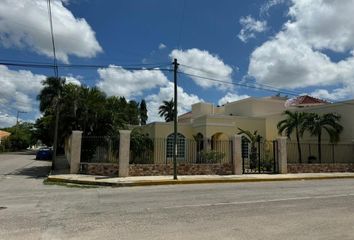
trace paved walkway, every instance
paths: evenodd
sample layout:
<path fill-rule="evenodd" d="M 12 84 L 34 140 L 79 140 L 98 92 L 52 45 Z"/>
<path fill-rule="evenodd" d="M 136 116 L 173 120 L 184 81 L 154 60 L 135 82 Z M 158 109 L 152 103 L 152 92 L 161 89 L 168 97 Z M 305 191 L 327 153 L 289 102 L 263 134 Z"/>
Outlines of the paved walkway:
<path fill-rule="evenodd" d="M 89 175 L 73 174 L 52 174 L 48 177 L 48 181 L 57 182 L 62 182 L 93 185 L 114 186 L 118 187 L 129 186 L 165 185 L 174 184 L 190 184 L 213 183 L 240 182 L 278 181 L 297 180 L 329 179 L 348 178 L 354 178 L 354 173 L 302 173 L 300 174 L 255 174 L 233 175 L 200 175 L 178 176 L 178 180 L 173 180 L 173 176 L 143 176 L 119 178 L 117 177 L 109 177 Z"/>

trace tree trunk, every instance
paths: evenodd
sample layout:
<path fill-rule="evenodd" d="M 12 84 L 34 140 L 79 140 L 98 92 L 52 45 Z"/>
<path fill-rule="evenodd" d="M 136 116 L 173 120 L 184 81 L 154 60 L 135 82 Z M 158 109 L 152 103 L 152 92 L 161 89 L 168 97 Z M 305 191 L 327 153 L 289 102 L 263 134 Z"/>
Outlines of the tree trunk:
<path fill-rule="evenodd" d="M 318 136 L 318 155 L 319 163 L 321 163 L 321 131 Z"/>
<path fill-rule="evenodd" d="M 302 161 L 302 153 L 301 148 L 299 135 L 298 128 L 296 128 L 296 135 L 297 143 L 299 158 L 299 162 L 301 165 Z"/>

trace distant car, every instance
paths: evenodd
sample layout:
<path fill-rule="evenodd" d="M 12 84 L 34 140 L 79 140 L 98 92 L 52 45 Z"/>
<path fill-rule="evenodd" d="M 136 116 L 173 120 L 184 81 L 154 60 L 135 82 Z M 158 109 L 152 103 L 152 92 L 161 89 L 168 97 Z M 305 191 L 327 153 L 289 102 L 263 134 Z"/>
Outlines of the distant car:
<path fill-rule="evenodd" d="M 52 158 L 52 156 L 53 152 L 51 148 L 42 148 L 38 150 L 36 154 L 36 160 L 51 160 Z"/>

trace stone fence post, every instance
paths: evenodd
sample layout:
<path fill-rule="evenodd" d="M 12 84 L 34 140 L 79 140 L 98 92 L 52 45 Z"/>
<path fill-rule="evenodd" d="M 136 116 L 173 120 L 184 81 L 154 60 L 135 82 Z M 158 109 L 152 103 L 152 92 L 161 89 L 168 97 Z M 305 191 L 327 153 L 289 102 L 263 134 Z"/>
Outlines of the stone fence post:
<path fill-rule="evenodd" d="M 129 130 L 119 130 L 120 136 L 120 141 L 119 139 L 120 144 L 119 149 L 119 177 L 125 177 L 129 176 L 129 170 L 130 150 L 130 137 L 131 131 Z"/>
<path fill-rule="evenodd" d="M 282 174 L 286 174 L 287 172 L 287 137 L 279 137 L 277 138 L 278 148 L 278 155 L 279 173 Z"/>
<path fill-rule="evenodd" d="M 72 134 L 70 144 L 71 144 L 70 149 L 70 172 L 71 174 L 75 174 L 79 173 L 80 165 L 81 151 L 82 131 L 72 131 Z"/>
<path fill-rule="evenodd" d="M 232 143 L 233 149 L 233 173 L 237 175 L 243 174 L 241 173 L 243 172 L 242 169 L 243 169 L 242 162 L 242 137 L 243 136 L 235 134 L 232 139 L 233 145 Z"/>

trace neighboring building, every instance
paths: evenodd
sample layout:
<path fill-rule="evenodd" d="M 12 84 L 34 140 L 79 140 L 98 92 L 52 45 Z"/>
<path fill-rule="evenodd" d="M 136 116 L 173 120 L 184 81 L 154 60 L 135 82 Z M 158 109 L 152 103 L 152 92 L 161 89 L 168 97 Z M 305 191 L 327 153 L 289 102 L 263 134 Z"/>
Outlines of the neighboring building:
<path fill-rule="evenodd" d="M 11 135 L 11 133 L 1 130 L 0 131 L 0 144 L 1 144 L 3 140 Z"/>
<path fill-rule="evenodd" d="M 264 140 L 275 140 L 278 136 L 277 123 L 284 118 L 283 113 L 286 110 L 294 110 L 310 112 L 323 113 L 333 112 L 342 115 L 341 123 L 344 127 L 344 131 L 341 135 L 341 141 L 348 143 L 354 141 L 354 100 L 333 104 L 326 101 L 308 96 L 301 96 L 290 100 L 284 97 L 275 96 L 260 98 L 249 98 L 229 103 L 222 106 L 214 106 L 213 104 L 201 102 L 192 105 L 192 111 L 179 116 L 178 121 L 178 156 L 185 159 L 188 152 L 186 141 L 197 138 L 203 140 L 202 146 L 195 146 L 194 148 L 214 150 L 217 146 L 212 142 L 223 141 L 229 141 L 233 136 L 239 132 L 238 128 L 251 131 L 257 130 Z M 143 127 L 144 132 L 154 139 L 166 139 L 167 143 L 160 147 L 155 142 L 155 154 L 157 151 L 159 155 L 154 158 L 170 158 L 173 154 L 173 122 L 153 122 Z M 328 141 L 328 137 L 324 133 L 323 142 Z M 305 136 L 306 140 L 315 140 L 309 136 Z M 197 151 L 195 149 L 191 152 Z"/>

